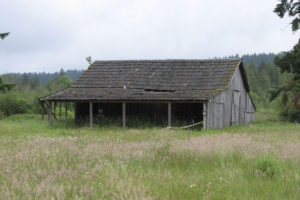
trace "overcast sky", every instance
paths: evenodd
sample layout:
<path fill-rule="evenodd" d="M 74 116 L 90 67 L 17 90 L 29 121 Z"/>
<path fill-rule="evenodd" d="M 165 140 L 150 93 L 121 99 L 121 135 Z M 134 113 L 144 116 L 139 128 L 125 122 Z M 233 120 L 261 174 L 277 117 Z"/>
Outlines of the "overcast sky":
<path fill-rule="evenodd" d="M 12 32 L 5 40 L 0 40 L 0 73 L 15 72 L 52 72 L 57 71 L 61 68 L 68 69 L 87 69 L 85 58 L 90 55 L 93 60 L 128 59 L 199 59 L 228 56 L 235 54 L 280 52 L 290 50 L 296 43 L 299 37 L 299 32 L 292 34 L 289 18 L 281 19 L 272 11 L 276 4 L 277 0 L 220 0 L 216 1 L 202 0 L 0 0 L 0 32 Z"/>

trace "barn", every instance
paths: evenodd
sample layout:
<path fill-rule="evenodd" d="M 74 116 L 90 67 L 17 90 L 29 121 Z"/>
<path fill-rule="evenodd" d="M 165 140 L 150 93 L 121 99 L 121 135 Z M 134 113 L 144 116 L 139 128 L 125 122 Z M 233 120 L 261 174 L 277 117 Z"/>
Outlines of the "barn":
<path fill-rule="evenodd" d="M 48 118 L 51 127 L 53 122 L 53 105 L 62 102 L 70 102 L 74 103 L 75 111 L 75 120 L 82 119 L 88 119 L 91 127 L 93 127 L 94 121 L 94 117 L 100 114 L 108 117 L 119 116 L 122 120 L 123 127 L 126 127 L 128 116 L 146 116 L 150 119 L 162 118 L 166 119 L 166 126 L 171 127 L 173 120 L 185 121 L 202 122 L 204 129 L 210 129 L 221 128 L 233 125 L 238 125 L 247 124 L 255 119 L 255 106 L 249 93 L 249 87 L 243 64 L 241 59 L 210 59 L 206 60 L 128 60 L 106 61 L 95 61 L 80 77 L 71 87 L 41 98 L 39 102 L 48 106 Z"/>

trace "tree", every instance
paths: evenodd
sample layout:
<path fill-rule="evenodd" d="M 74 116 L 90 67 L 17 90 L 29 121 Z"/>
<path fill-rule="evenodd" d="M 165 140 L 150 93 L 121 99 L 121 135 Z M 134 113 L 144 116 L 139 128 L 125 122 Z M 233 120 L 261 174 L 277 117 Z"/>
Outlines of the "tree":
<path fill-rule="evenodd" d="M 48 80 L 48 81 L 46 85 L 47 88 L 50 93 L 53 93 L 63 89 L 67 88 L 71 86 L 73 82 L 69 75 L 63 75 L 61 76 L 60 76 L 56 79 L 52 80 Z"/>
<path fill-rule="evenodd" d="M 12 89 L 15 85 L 13 84 L 5 84 L 2 80 L 0 76 L 0 92 L 3 92 L 4 93 Z"/>
<path fill-rule="evenodd" d="M 86 57 L 86 61 L 88 62 L 89 66 L 92 64 L 92 60 L 91 56 L 87 56 L 89 57 Z"/>
<path fill-rule="evenodd" d="M 40 82 L 39 78 L 37 74 L 36 73 L 33 79 L 30 79 L 30 88 L 33 89 L 37 88 L 40 84 Z"/>
<path fill-rule="evenodd" d="M 25 88 L 29 85 L 30 79 L 29 75 L 26 73 L 25 72 L 22 76 L 21 82 L 23 87 L 24 88 Z"/>
<path fill-rule="evenodd" d="M 279 66 L 281 72 L 285 72 L 292 73 L 293 77 L 288 83 L 276 90 L 273 90 L 271 93 L 270 102 L 276 98 L 282 93 L 282 102 L 285 107 L 283 114 L 285 116 L 290 120 L 300 120 L 300 105 L 299 101 L 300 97 L 300 39 L 296 45 L 295 45 L 291 51 L 287 52 L 283 52 L 281 56 L 275 56 L 274 63 Z M 292 30 L 295 32 L 299 30 L 300 20 L 300 4 L 299 0 L 298 1 L 290 0 L 280 0 L 280 3 L 276 5 L 274 11 L 279 17 L 283 18 L 286 14 L 293 18 L 292 23 L 291 21 L 292 26 Z"/>
<path fill-rule="evenodd" d="M 288 84 L 280 88 L 276 91 L 273 91 L 271 98 L 271 100 L 275 99 L 280 93 L 284 93 L 283 94 L 282 100 L 284 104 L 290 103 L 294 109 L 300 109 L 300 102 L 299 104 L 300 96 L 300 39 L 298 43 L 298 44 L 294 46 L 294 47 L 291 51 L 283 53 L 283 56 L 276 56 L 274 60 L 275 64 L 279 66 L 281 72 L 286 72 L 294 74 L 293 78 L 288 83 Z M 290 96 L 289 93 L 293 93 Z M 292 96 L 292 98 L 289 97 Z"/>
<path fill-rule="evenodd" d="M 10 33 L 8 32 L 4 33 L 0 33 L 0 37 L 3 41 L 4 39 L 4 38 L 8 36 Z"/>
<path fill-rule="evenodd" d="M 280 2 L 281 3 L 277 4 L 274 10 L 275 13 L 281 18 L 283 18 L 287 13 L 290 17 L 294 17 L 294 18 L 291 23 L 292 25 L 292 29 L 294 32 L 298 30 L 299 29 L 300 21 L 300 4 L 299 0 L 293 1 L 295 0 L 279 0 Z"/>

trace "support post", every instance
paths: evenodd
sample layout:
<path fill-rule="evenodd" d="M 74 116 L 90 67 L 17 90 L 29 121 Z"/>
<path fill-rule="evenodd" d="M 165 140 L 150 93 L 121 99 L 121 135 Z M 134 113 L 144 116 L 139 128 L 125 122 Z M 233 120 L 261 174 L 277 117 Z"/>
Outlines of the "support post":
<path fill-rule="evenodd" d="M 171 104 L 169 101 L 168 106 L 168 127 L 171 127 Z"/>
<path fill-rule="evenodd" d="M 207 130 L 207 103 L 203 103 L 203 129 L 206 130 Z"/>
<path fill-rule="evenodd" d="M 122 114 L 123 128 L 126 128 L 126 103 L 124 102 L 122 102 Z"/>
<path fill-rule="evenodd" d="M 48 116 L 49 120 L 49 123 L 51 129 L 53 125 L 52 117 L 53 113 L 52 112 L 52 103 L 53 102 L 49 101 L 49 109 L 48 114 L 49 118 Z"/>
<path fill-rule="evenodd" d="M 41 113 L 42 111 L 42 116 L 41 117 L 43 121 L 44 119 L 44 100 L 42 103 L 42 109 Z"/>
<path fill-rule="evenodd" d="M 65 106 L 65 117 L 67 121 L 67 113 L 68 107 L 68 103 L 66 101 Z"/>
<path fill-rule="evenodd" d="M 53 115 L 55 119 L 57 119 L 56 116 L 56 110 L 57 102 L 54 102 L 54 106 L 53 111 L 54 109 L 53 113 L 55 113 Z"/>
<path fill-rule="evenodd" d="M 59 102 L 59 111 L 60 121 L 61 119 L 61 102 Z"/>
<path fill-rule="evenodd" d="M 93 126 L 93 103 L 91 102 L 89 102 L 89 107 L 90 121 L 90 127 L 92 130 Z"/>

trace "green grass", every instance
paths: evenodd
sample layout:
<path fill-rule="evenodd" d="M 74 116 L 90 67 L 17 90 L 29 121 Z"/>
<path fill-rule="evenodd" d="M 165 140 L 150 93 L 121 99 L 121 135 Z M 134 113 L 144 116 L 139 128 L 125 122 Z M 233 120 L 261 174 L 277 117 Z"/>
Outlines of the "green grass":
<path fill-rule="evenodd" d="M 289 123 L 268 121 L 255 123 L 245 126 L 237 126 L 216 130 L 201 131 L 197 130 L 191 132 L 189 141 L 186 130 L 170 130 L 162 128 L 130 129 L 98 127 L 92 130 L 87 127 L 77 127 L 72 120 L 59 122 L 55 121 L 53 129 L 49 129 L 48 121 L 42 121 L 38 115 L 16 115 L 0 121 L 0 199 L 298 199 L 300 195 L 300 127 Z"/>

